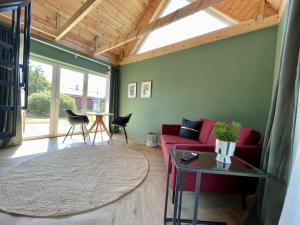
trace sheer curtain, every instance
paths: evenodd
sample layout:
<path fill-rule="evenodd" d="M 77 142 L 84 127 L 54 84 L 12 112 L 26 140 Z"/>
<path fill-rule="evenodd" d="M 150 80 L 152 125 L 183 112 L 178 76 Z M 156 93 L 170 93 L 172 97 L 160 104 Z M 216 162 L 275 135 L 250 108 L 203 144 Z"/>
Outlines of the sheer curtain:
<path fill-rule="evenodd" d="M 288 0 L 286 10 L 287 19 L 284 23 L 284 28 L 282 33 L 283 37 L 283 45 L 279 59 L 278 71 L 276 71 L 275 76 L 274 88 L 267 127 L 265 135 L 261 168 L 267 172 L 269 176 L 267 180 L 259 182 L 256 198 L 253 204 L 249 209 L 243 222 L 243 225 L 278 225 L 286 199 L 287 190 L 290 179 L 293 162 L 297 163 L 295 160 L 294 141 L 295 129 L 297 114 L 297 104 L 299 96 L 299 88 L 300 78 L 298 61 L 300 45 L 300 28 L 299 24 L 300 18 L 300 0 Z M 282 225 L 290 225 L 291 223 L 282 222 Z M 286 205 L 290 206 L 289 201 Z"/>
<path fill-rule="evenodd" d="M 293 146 L 295 155 L 292 168 L 287 194 L 284 204 L 283 211 L 280 220 L 279 225 L 299 225 L 300 223 L 300 215 L 299 211 L 300 205 L 300 196 L 298 192 L 299 192 L 300 188 L 300 106 L 299 108 L 300 103 L 300 99 L 298 99 L 297 116 L 296 121 L 296 125 L 294 137 L 294 144 Z M 300 73 L 300 69 L 298 66 L 298 73 Z M 300 61 L 299 64 L 300 66 Z"/>

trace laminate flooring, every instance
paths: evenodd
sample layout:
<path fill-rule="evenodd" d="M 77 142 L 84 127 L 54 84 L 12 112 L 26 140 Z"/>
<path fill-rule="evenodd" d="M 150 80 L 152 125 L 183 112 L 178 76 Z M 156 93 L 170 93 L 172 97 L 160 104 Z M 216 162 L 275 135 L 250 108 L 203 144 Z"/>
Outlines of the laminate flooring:
<path fill-rule="evenodd" d="M 144 154 L 149 162 L 150 168 L 149 172 L 144 182 L 135 190 L 121 199 L 109 205 L 89 212 L 65 217 L 53 218 L 36 218 L 11 215 L 6 213 L 0 212 L 0 225 L 163 225 L 163 214 L 166 179 L 166 171 L 164 167 L 160 148 L 147 148 L 142 140 L 129 138 L 129 147 L 138 151 Z M 5 148 L 0 149 L 0 175 L 4 174 L 10 169 L 17 166 L 24 161 L 46 154 L 68 148 L 84 148 L 88 145 L 92 145 L 91 140 L 84 144 L 81 136 L 76 135 L 71 139 L 67 139 L 66 144 L 62 144 L 63 137 L 24 141 L 22 145 L 17 147 Z M 201 193 L 200 198 L 198 218 L 202 220 L 222 221 L 227 223 L 227 225 L 240 225 L 244 212 L 241 208 L 239 195 L 233 195 Z M 192 218 L 192 212 L 194 201 L 194 193 L 184 192 L 183 199 L 182 218 Z M 115 135 L 114 140 L 110 145 L 126 145 L 123 136 Z M 104 136 L 103 140 L 96 142 L 96 146 L 107 145 L 108 136 Z M 171 216 L 172 210 L 171 200 L 169 200 L 169 216 Z"/>

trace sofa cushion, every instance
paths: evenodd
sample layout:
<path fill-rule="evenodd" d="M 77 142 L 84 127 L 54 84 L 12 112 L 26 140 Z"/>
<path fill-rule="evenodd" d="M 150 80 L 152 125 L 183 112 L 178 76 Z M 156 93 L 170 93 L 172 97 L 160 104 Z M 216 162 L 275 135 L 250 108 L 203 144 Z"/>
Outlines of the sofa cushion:
<path fill-rule="evenodd" d="M 239 138 L 237 142 L 238 145 L 257 145 L 259 143 L 260 137 L 260 133 L 252 129 L 248 128 L 241 128 L 239 132 Z"/>
<path fill-rule="evenodd" d="M 215 145 L 216 141 L 216 139 L 214 135 L 213 128 L 212 131 L 209 136 L 206 143 L 207 144 Z"/>
<path fill-rule="evenodd" d="M 174 135 L 161 135 L 161 143 L 166 144 L 199 144 L 199 142 L 198 141 L 189 139 Z"/>
<path fill-rule="evenodd" d="M 181 127 L 180 129 L 179 136 L 182 137 L 194 140 L 198 140 L 199 133 L 200 127 L 200 121 L 194 121 L 188 120 L 184 118 L 183 117 Z"/>
<path fill-rule="evenodd" d="M 161 148 L 163 157 L 163 161 L 166 169 L 168 168 L 169 152 L 171 148 L 172 149 L 174 148 L 174 144 L 161 144 Z"/>
<path fill-rule="evenodd" d="M 202 122 L 202 124 L 199 135 L 199 139 L 200 143 L 206 144 L 211 133 L 214 125 L 214 121 L 212 120 L 207 119 L 203 119 Z"/>

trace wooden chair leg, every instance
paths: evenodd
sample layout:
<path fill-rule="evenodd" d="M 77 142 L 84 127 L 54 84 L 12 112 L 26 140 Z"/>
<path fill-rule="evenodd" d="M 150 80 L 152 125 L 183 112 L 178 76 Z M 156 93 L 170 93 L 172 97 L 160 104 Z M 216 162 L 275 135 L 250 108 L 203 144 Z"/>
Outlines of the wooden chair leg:
<path fill-rule="evenodd" d="M 88 136 L 90 140 L 90 136 L 87 128 L 85 124 L 84 125 L 85 133 L 86 131 L 85 137 Z"/>
<path fill-rule="evenodd" d="M 72 138 L 74 132 L 75 126 L 74 124 L 71 134 L 70 138 L 71 137 Z"/>
<path fill-rule="evenodd" d="M 123 127 L 124 132 L 126 140 L 127 145 L 128 143 L 128 138 L 127 133 L 125 127 Z"/>
<path fill-rule="evenodd" d="M 73 126 L 71 126 L 68 131 L 62 143 L 64 143 L 71 130 Z"/>
<path fill-rule="evenodd" d="M 112 139 L 112 137 L 114 133 L 114 127 L 111 131 L 110 137 L 108 141 L 108 145 Z"/>
<path fill-rule="evenodd" d="M 81 128 L 82 134 L 84 142 L 85 143 L 86 143 L 85 138 L 84 130 L 83 125 L 82 123 Z"/>

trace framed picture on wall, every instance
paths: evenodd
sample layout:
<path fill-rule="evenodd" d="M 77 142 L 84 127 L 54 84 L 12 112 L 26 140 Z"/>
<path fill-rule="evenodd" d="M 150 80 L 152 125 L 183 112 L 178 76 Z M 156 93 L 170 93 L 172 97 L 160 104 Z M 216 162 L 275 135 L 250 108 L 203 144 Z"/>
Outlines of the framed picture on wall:
<path fill-rule="evenodd" d="M 136 98 L 137 87 L 137 83 L 135 82 L 133 83 L 129 83 L 128 86 L 128 98 Z"/>
<path fill-rule="evenodd" d="M 142 82 L 141 85 L 141 98 L 150 98 L 152 94 L 152 81 L 144 81 L 146 82 Z"/>

